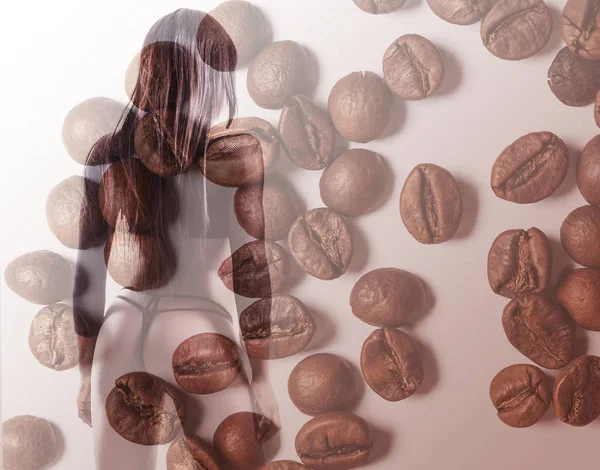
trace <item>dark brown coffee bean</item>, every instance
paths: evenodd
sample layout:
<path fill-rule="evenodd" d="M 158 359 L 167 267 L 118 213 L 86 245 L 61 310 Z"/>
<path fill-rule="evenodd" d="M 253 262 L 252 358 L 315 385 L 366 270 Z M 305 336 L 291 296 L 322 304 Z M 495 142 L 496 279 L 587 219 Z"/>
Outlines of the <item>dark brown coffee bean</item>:
<path fill-rule="evenodd" d="M 393 96 L 384 80 L 372 72 L 365 71 L 351 73 L 338 81 L 333 88 L 328 99 L 328 110 L 336 129 L 342 137 L 354 142 L 366 143 L 381 137 L 385 130 L 389 126 L 393 101 Z"/>
<path fill-rule="evenodd" d="M 211 445 L 196 435 L 186 435 L 179 437 L 172 442 L 168 449 L 166 456 L 167 470 L 221 470 L 217 456 Z"/>
<path fill-rule="evenodd" d="M 262 446 L 273 437 L 277 429 L 270 420 L 263 416 L 252 412 L 239 412 L 229 416 L 217 427 L 213 439 L 213 445 L 225 465 L 233 470 L 254 470 L 265 463 Z"/>
<path fill-rule="evenodd" d="M 481 24 L 481 37 L 486 48 L 497 57 L 508 60 L 520 60 L 532 56 L 545 47 L 551 35 L 553 26 L 552 16 L 543 0 L 501 0 L 494 4 L 484 17 Z"/>
<path fill-rule="evenodd" d="M 537 228 L 531 228 L 526 231 L 521 229 L 509 230 L 501 233 L 494 241 L 488 255 L 488 278 L 490 286 L 495 293 L 511 299 L 520 293 L 525 292 L 542 293 L 550 282 L 552 265 L 552 254 L 550 244 L 545 234 Z"/>
<path fill-rule="evenodd" d="M 302 215 L 295 221 L 290 230 L 288 237 L 288 243 L 292 255 L 300 267 L 309 274 L 320 279 L 327 280 L 336 279 L 345 273 L 351 261 L 353 253 L 353 244 L 351 234 L 342 216 L 327 208 L 316 208 Z"/>
<path fill-rule="evenodd" d="M 362 10 L 368 13 L 373 14 L 386 14 L 391 13 L 401 8 L 404 4 L 406 0 L 353 0 L 355 4 Z"/>
<path fill-rule="evenodd" d="M 491 382 L 490 391 L 490 397 L 500 420 L 509 426 L 517 428 L 525 428 L 533 425 L 541 419 L 550 407 L 552 397 L 549 383 L 545 375 L 538 367 L 532 365 L 518 364 L 507 367 L 499 372 Z"/>
<path fill-rule="evenodd" d="M 522 136 L 504 150 L 494 163 L 491 174 L 491 185 L 494 192 L 499 198 L 520 204 L 525 204 L 537 202 L 546 198 L 553 194 L 562 183 L 567 173 L 569 158 L 567 147 L 561 139 L 549 132 L 536 132 Z"/>
<path fill-rule="evenodd" d="M 234 210 L 238 223 L 248 234 L 257 239 L 278 240 L 286 237 L 292 224 L 298 216 L 298 203 L 283 181 L 271 181 L 267 183 L 260 182 L 238 188 L 235 193 L 234 200 Z"/>
<path fill-rule="evenodd" d="M 450 23 L 461 25 L 470 25 L 479 21 L 488 10 L 490 6 L 489 0 L 478 0 L 474 1 L 468 0 L 427 0 L 428 5 L 437 16 Z"/>
<path fill-rule="evenodd" d="M 290 160 L 300 167 L 309 170 L 320 170 L 326 167 L 334 157 L 336 133 L 332 122 L 328 114 L 317 106 L 307 98 L 301 95 L 296 95 L 289 100 L 283 108 L 279 122 L 278 129 L 283 147 Z"/>
<path fill-rule="evenodd" d="M 395 327 L 411 322 L 423 313 L 426 295 L 424 285 L 418 277 L 406 271 L 394 268 L 380 268 L 369 272 L 362 276 L 353 287 L 350 296 L 350 304 L 353 314 L 358 318 L 372 325 Z"/>
<path fill-rule="evenodd" d="M 287 460 L 277 461 L 268 463 L 260 467 L 258 470 L 310 470 L 306 466 L 296 462 Z"/>
<path fill-rule="evenodd" d="M 329 411 L 342 410 L 349 406 L 355 398 L 356 392 L 353 372 L 348 362 L 344 359 L 332 354 L 320 353 L 309 356 L 298 363 L 292 371 L 288 380 L 288 392 L 291 400 L 300 411 L 306 414 L 314 416 Z"/>
<path fill-rule="evenodd" d="M 584 58 L 592 60 L 600 59 L 600 0 L 567 0 L 562 13 L 562 32 L 563 38 L 568 47 L 575 53 Z"/>
<path fill-rule="evenodd" d="M 427 38 L 414 34 L 409 34 L 400 37 L 389 46 L 383 57 L 383 67 L 384 79 L 392 91 L 402 99 L 409 100 L 422 100 L 432 95 L 437 91 L 444 75 L 444 67 L 443 60 L 438 50 Z"/>
<path fill-rule="evenodd" d="M 363 375 L 367 383 L 372 390 L 386 400 L 391 401 L 400 401 L 413 395 L 422 383 L 424 374 L 423 369 L 422 357 L 418 347 L 408 334 L 396 329 L 386 327 L 374 331 L 364 342 L 361 353 L 361 367 Z"/>
<path fill-rule="evenodd" d="M 205 158 L 200 160 L 200 169 L 207 179 L 218 185 L 230 187 L 236 187 L 263 181 L 266 173 L 268 172 L 279 155 L 280 145 L 275 129 L 267 122 L 261 118 L 236 118 L 228 128 L 226 123 L 221 123 L 210 130 L 208 147 Z"/>
<path fill-rule="evenodd" d="M 311 341 L 316 330 L 316 324 L 310 312 L 300 300 L 288 295 L 275 294 L 271 297 L 261 299 L 247 307 L 240 315 L 240 324 L 241 334 L 244 340 L 247 352 L 250 357 L 260 359 L 277 359 L 290 356 L 303 350 Z"/>
<path fill-rule="evenodd" d="M 363 149 L 352 149 L 346 151 L 336 158 L 322 174 L 320 181 L 320 195 L 326 206 L 346 216 L 359 216 L 371 211 L 381 199 L 382 193 L 386 189 L 388 178 L 388 170 L 382 158 L 377 154 L 371 151 Z"/>
<path fill-rule="evenodd" d="M 142 445 L 158 445 L 170 443 L 181 430 L 181 425 L 186 416 L 181 396 L 176 388 L 160 378 L 146 372 L 132 372 L 119 377 L 108 396 L 105 404 L 108 421 L 115 431 L 126 440 Z"/>
<path fill-rule="evenodd" d="M 175 379 L 180 387 L 188 392 L 198 394 L 210 394 L 226 389 L 236 378 L 241 368 L 241 361 L 238 349 L 235 343 L 223 335 L 212 333 L 203 333 L 191 337 L 183 341 L 174 351 L 172 359 L 172 365 Z"/>
<path fill-rule="evenodd" d="M 312 469 L 319 470 L 328 470 L 349 469 L 362 465 L 368 461 L 373 447 L 373 434 L 371 426 L 362 418 L 350 413 L 338 411 L 333 411 L 318 416 L 309 421 L 301 428 L 296 437 L 295 444 L 296 451 L 301 461 Z"/>
<path fill-rule="evenodd" d="M 560 234 L 562 247 L 569 256 L 569 257 L 579 264 L 587 267 L 600 268 L 600 208 L 596 206 L 588 205 L 576 209 L 569 214 L 562 224 Z"/>
<path fill-rule="evenodd" d="M 577 185 L 582 195 L 588 203 L 596 206 L 600 206 L 600 134 L 591 139 L 584 148 L 578 161 L 577 168 Z"/>
<path fill-rule="evenodd" d="M 252 99 L 260 107 L 268 109 L 281 109 L 292 96 L 306 91 L 310 83 L 310 66 L 309 57 L 305 49 L 294 41 L 285 40 L 271 43 L 258 53 L 250 65 L 247 76 L 247 88 Z"/>
<path fill-rule="evenodd" d="M 575 341 L 575 330 L 573 322 L 560 305 L 538 294 L 521 293 L 505 307 L 502 319 L 504 330 L 510 343 L 524 355 L 537 364 L 548 369 L 558 369 L 565 366 L 573 358 Z"/>
<path fill-rule="evenodd" d="M 574 270 L 562 277 L 557 287 L 557 299 L 566 311 L 577 324 L 583 328 L 594 331 L 600 331 L 600 270 L 588 268 Z"/>
<path fill-rule="evenodd" d="M 245 297 L 256 298 L 266 297 L 278 291 L 284 284 L 287 272 L 287 254 L 279 244 L 271 242 L 258 240 L 243 245 L 222 263 L 218 271 L 218 275 L 226 287 L 232 291 Z"/>
<path fill-rule="evenodd" d="M 589 104 L 593 101 L 597 91 L 600 90 L 600 61 L 596 61 L 585 59 L 575 54 L 566 46 L 558 52 L 548 71 L 548 83 L 551 90 L 558 99 L 565 104 L 571 106 L 584 106 Z"/>
<path fill-rule="evenodd" d="M 573 426 L 585 426 L 594 421 L 600 414 L 600 358 L 590 355 L 576 358 L 558 373 L 554 382 L 553 397 L 554 408 L 557 415 L 562 421 Z"/>
<path fill-rule="evenodd" d="M 447 241 L 453 237 L 457 231 L 462 218 L 462 194 L 459 184 L 450 172 L 443 168 L 432 164 L 421 164 L 416 166 L 408 176 L 401 193 L 400 200 L 400 212 L 402 220 L 410 234 L 418 241 L 425 244 L 437 244 Z"/>
<path fill-rule="evenodd" d="M 38 470 L 47 467 L 57 460 L 61 453 L 62 441 L 53 424 L 45 419 L 29 415 L 23 415 L 10 418 L 2 424 L 3 444 L 3 470 Z"/>

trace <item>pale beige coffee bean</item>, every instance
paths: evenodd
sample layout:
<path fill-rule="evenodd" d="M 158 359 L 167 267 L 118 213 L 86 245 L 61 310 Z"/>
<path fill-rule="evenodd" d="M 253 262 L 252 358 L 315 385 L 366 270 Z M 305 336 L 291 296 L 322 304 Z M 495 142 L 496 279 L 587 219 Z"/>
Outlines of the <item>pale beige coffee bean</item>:
<path fill-rule="evenodd" d="M 2 424 L 3 442 L 3 470 L 39 470 L 46 467 L 57 459 L 60 453 L 60 444 L 59 438 L 52 424 L 43 418 L 27 415 L 13 417 Z"/>
<path fill-rule="evenodd" d="M 489 8 L 490 4 L 489 0 L 427 0 L 428 5 L 437 16 L 450 23 L 460 25 L 470 25 L 476 23 L 482 18 Z"/>
<path fill-rule="evenodd" d="M 387 14 L 396 11 L 401 8 L 404 4 L 406 0 L 353 0 L 356 6 L 358 6 L 362 10 L 368 13 L 377 15 L 382 14 Z"/>

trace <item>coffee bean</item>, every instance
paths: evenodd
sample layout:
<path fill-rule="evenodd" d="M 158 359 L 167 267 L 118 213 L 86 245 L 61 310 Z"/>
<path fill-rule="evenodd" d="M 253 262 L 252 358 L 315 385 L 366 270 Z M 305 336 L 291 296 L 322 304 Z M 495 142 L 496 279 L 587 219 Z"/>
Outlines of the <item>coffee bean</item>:
<path fill-rule="evenodd" d="M 246 308 L 240 315 L 240 327 L 248 355 L 253 358 L 262 359 L 278 359 L 296 354 L 305 348 L 313 338 L 316 328 L 316 324 L 310 312 L 300 300 L 288 295 L 275 294 L 275 295 L 258 300 Z"/>
<path fill-rule="evenodd" d="M 373 14 L 386 14 L 391 13 L 401 8 L 404 4 L 406 0 L 353 0 L 356 6 L 357 6 L 362 10 L 368 13 Z"/>
<path fill-rule="evenodd" d="M 57 460 L 61 453 L 61 440 L 52 423 L 42 418 L 29 415 L 23 415 L 10 418 L 2 424 L 3 444 L 3 470 L 36 470 L 45 468 L 53 462 Z"/>
<path fill-rule="evenodd" d="M 301 95 L 296 95 L 289 100 L 283 108 L 279 122 L 278 128 L 283 148 L 290 159 L 299 167 L 310 170 L 319 170 L 325 168 L 333 158 L 335 153 L 335 147 L 336 131 L 328 114 L 317 106 L 307 98 Z"/>
<path fill-rule="evenodd" d="M 418 277 L 406 271 L 394 268 L 380 268 L 369 272 L 362 276 L 353 287 L 350 296 L 350 304 L 353 314 L 358 318 L 374 326 L 385 326 L 394 327 L 409 323 L 423 313 L 426 295 L 424 285 Z"/>
<path fill-rule="evenodd" d="M 388 170 L 381 156 L 371 151 L 363 149 L 352 149 L 346 151 L 336 158 L 322 174 L 319 185 L 321 197 L 326 206 L 346 216 L 359 216 L 371 211 L 380 200 L 383 192 L 386 188 L 389 175 Z"/>
<path fill-rule="evenodd" d="M 304 48 L 294 41 L 285 40 L 271 43 L 258 53 L 250 65 L 247 76 L 247 88 L 252 99 L 260 107 L 268 109 L 281 109 L 292 96 L 306 91 L 310 83 L 310 65 L 308 53 Z"/>
<path fill-rule="evenodd" d="M 353 244 L 351 234 L 342 216 L 327 208 L 316 208 L 302 215 L 295 221 L 290 230 L 288 237 L 288 243 L 292 256 L 301 268 L 309 274 L 319 279 L 328 280 L 336 279 L 345 273 L 349 266 L 353 253 Z"/>
<path fill-rule="evenodd" d="M 560 233 L 561 241 L 563 248 L 570 258 L 582 265 L 587 267 L 600 268 L 600 208 L 596 206 L 588 205 L 576 209 L 569 214 L 562 224 Z"/>
<path fill-rule="evenodd" d="M 490 6 L 489 0 L 427 0 L 428 5 L 435 14 L 449 23 L 461 25 L 470 25 L 479 21 L 488 10 Z"/>
<path fill-rule="evenodd" d="M 225 122 L 210 129 L 208 148 L 206 152 L 206 157 L 200 160 L 200 168 L 205 177 L 216 184 L 231 187 L 247 185 L 264 180 L 265 175 L 279 156 L 280 146 L 275 129 L 267 122 L 259 118 L 239 118 L 234 120 L 229 128 Z"/>
<path fill-rule="evenodd" d="M 362 465 L 368 461 L 373 447 L 373 434 L 371 426 L 362 418 L 350 413 L 338 411 L 333 411 L 318 416 L 309 421 L 301 428 L 296 437 L 295 442 L 296 451 L 301 461 L 312 469 L 319 470 L 326 470 L 349 469 Z"/>
<path fill-rule="evenodd" d="M 76 366 L 79 360 L 78 336 L 75 331 L 74 316 L 73 310 L 65 304 L 57 303 L 45 307 L 38 312 L 32 321 L 29 334 L 29 347 L 35 358 L 44 366 L 58 371 L 67 370 Z"/>
<path fill-rule="evenodd" d="M 167 470 L 222 470 L 215 452 L 211 445 L 196 435 L 186 435 L 179 437 L 172 442 L 169 447 L 166 456 Z"/>
<path fill-rule="evenodd" d="M 449 240 L 455 235 L 461 222 L 463 205 L 461 188 L 450 172 L 443 168 L 432 164 L 420 164 L 415 167 L 409 175 L 402 190 L 400 198 L 400 212 L 402 220 L 410 234 L 418 241 L 425 244 L 438 244 Z"/>
<path fill-rule="evenodd" d="M 552 397 L 548 381 L 544 373 L 538 368 L 532 365 L 518 364 L 505 368 L 496 375 L 491 383 L 490 390 L 490 397 L 500 420 L 509 426 L 517 428 L 525 428 L 533 425 L 541 419 L 550 407 Z"/>
<path fill-rule="evenodd" d="M 541 50 L 547 43 L 552 33 L 553 21 L 551 14 L 543 0 L 501 0 L 494 4 L 484 17 L 481 24 L 481 37 L 486 48 L 497 57 L 508 60 L 520 60 L 532 56 Z"/>
<path fill-rule="evenodd" d="M 558 52 L 548 71 L 548 83 L 551 90 L 558 99 L 565 104 L 571 106 L 584 106 L 589 104 L 593 101 L 597 91 L 600 90 L 600 61 L 596 61 L 585 59 L 575 54 L 566 46 Z"/>
<path fill-rule="evenodd" d="M 600 205 L 600 134 L 590 140 L 584 148 L 578 161 L 577 168 L 577 185 L 582 195 L 588 203 L 596 206 Z"/>
<path fill-rule="evenodd" d="M 267 183 L 260 182 L 238 188 L 235 193 L 234 200 L 234 211 L 239 225 L 251 236 L 258 239 L 279 240 L 286 237 L 292 224 L 298 215 L 298 204 L 288 185 L 287 189 L 284 181 L 276 181 L 272 180 Z"/>
<path fill-rule="evenodd" d="M 522 293 L 515 297 L 505 308 L 502 319 L 504 330 L 510 343 L 524 355 L 537 364 L 548 369 L 558 369 L 565 366 L 573 357 L 575 342 L 575 330 L 573 322 L 560 305 L 538 294 Z"/>
<path fill-rule="evenodd" d="M 296 462 L 287 460 L 281 460 L 279 461 L 271 462 L 260 467 L 258 470 L 310 470 L 306 466 Z"/>
<path fill-rule="evenodd" d="M 262 465 L 265 461 L 262 446 L 275 435 L 277 429 L 269 419 L 261 415 L 250 412 L 239 412 L 229 416 L 217 427 L 213 439 L 213 445 L 226 467 L 235 470 L 254 470 Z"/>
<path fill-rule="evenodd" d="M 52 304 L 71 297 L 73 293 L 74 279 L 74 270 L 72 264 L 60 255 L 47 250 L 40 250 L 24 254 L 11 261 L 6 267 L 4 273 L 5 282 L 12 291 L 29 302 L 37 304 Z"/>
<path fill-rule="evenodd" d="M 142 445 L 158 445 L 170 443 L 181 430 L 181 425 L 185 417 L 185 411 L 181 397 L 177 389 L 160 378 L 146 372 L 133 372 L 121 376 L 115 381 L 115 385 L 107 397 L 105 407 L 108 420 L 113 429 L 122 437 L 131 442 Z"/>
<path fill-rule="evenodd" d="M 423 369 L 422 357 L 418 347 L 408 334 L 396 329 L 386 327 L 374 331 L 364 342 L 361 353 L 361 367 L 364 378 L 371 389 L 387 401 L 400 401 L 413 395 L 422 383 L 424 374 Z"/>
<path fill-rule="evenodd" d="M 376 73 L 368 72 L 354 72 L 340 79 L 333 88 L 328 99 L 328 110 L 335 127 L 341 136 L 353 142 L 366 143 L 381 137 L 390 121 L 393 99 L 391 92 L 386 84 Z"/>
<path fill-rule="evenodd" d="M 552 264 L 552 254 L 550 244 L 545 234 L 537 228 L 531 228 L 527 231 L 520 229 L 504 231 L 495 239 L 488 255 L 488 264 L 487 268 L 489 284 L 493 291 L 498 294 L 511 299 L 520 293 L 525 292 L 542 293 L 550 283 Z"/>
<path fill-rule="evenodd" d="M 211 394 L 226 389 L 234 381 L 241 369 L 241 361 L 239 352 L 235 343 L 223 335 L 212 333 L 203 333 L 191 337 L 183 341 L 174 351 L 172 359 L 172 365 L 175 379 L 180 387 L 188 392 L 198 394 Z"/>
<path fill-rule="evenodd" d="M 600 88 L 596 95 L 594 107 L 594 113 L 595 121 L 598 127 L 600 127 Z"/>
<path fill-rule="evenodd" d="M 400 37 L 389 46 L 383 57 L 383 67 L 384 79 L 392 91 L 402 99 L 409 100 L 422 100 L 432 95 L 437 91 L 444 75 L 444 65 L 443 60 L 438 50 L 427 38 L 414 34 L 409 34 Z"/>
<path fill-rule="evenodd" d="M 564 40 L 567 45 L 573 52 L 586 59 L 600 59 L 600 13 L 599 15 L 600 4 L 599 0 L 567 0 L 562 13 L 562 35 Z"/>
<path fill-rule="evenodd" d="M 589 268 L 572 270 L 561 278 L 557 288 L 557 299 L 566 311 L 577 324 L 583 328 L 594 331 L 600 331 L 600 270 Z"/>
<path fill-rule="evenodd" d="M 218 271 L 218 275 L 226 287 L 232 291 L 245 297 L 256 298 L 266 297 L 278 291 L 284 284 L 287 272 L 287 254 L 280 245 L 272 242 L 258 240 L 243 245 L 222 263 Z"/>
<path fill-rule="evenodd" d="M 557 415 L 562 421 L 573 426 L 585 426 L 594 421 L 600 414 L 600 357 L 588 355 L 576 358 L 558 373 L 554 382 L 553 395 L 554 408 Z"/>
<path fill-rule="evenodd" d="M 522 136 L 504 150 L 494 163 L 491 175 L 491 185 L 494 192 L 499 198 L 520 204 L 525 204 L 537 202 L 546 198 L 553 194 L 562 183 L 568 170 L 569 158 L 567 147 L 561 139 L 549 132 L 536 132 Z"/>
<path fill-rule="evenodd" d="M 301 412 L 313 416 L 330 411 L 342 410 L 349 406 L 355 398 L 356 392 L 353 372 L 348 362 L 344 359 L 332 354 L 320 353 L 309 356 L 298 363 L 291 372 L 288 381 L 288 392 L 291 400 Z"/>

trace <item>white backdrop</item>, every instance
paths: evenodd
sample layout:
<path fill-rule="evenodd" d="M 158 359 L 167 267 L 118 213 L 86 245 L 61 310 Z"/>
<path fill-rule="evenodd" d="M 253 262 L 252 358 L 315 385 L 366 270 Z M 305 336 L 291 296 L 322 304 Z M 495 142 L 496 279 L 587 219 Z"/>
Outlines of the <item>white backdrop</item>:
<path fill-rule="evenodd" d="M 553 97 L 546 83 L 547 68 L 562 45 L 559 24 L 561 0 L 551 0 L 556 29 L 547 47 L 533 58 L 513 63 L 494 58 L 481 44 L 478 24 L 465 27 L 448 24 L 434 15 L 423 0 L 411 0 L 397 13 L 376 17 L 360 11 L 350 0 L 254 0 L 271 22 L 274 40 L 293 39 L 307 47 L 319 63 L 319 81 L 313 97 L 324 106 L 333 83 L 351 71 L 370 70 L 381 73 L 381 59 L 388 45 L 401 34 L 418 33 L 431 39 L 441 50 L 448 71 L 438 94 L 426 101 L 404 103 L 396 133 L 364 146 L 381 153 L 396 176 L 392 194 L 382 209 L 352 221 L 360 251 L 347 274 L 335 281 L 326 282 L 306 277 L 289 291 L 315 310 L 319 328 L 314 344 L 300 355 L 271 363 L 284 426 L 274 457 L 297 459 L 293 447 L 294 435 L 307 418 L 294 408 L 286 394 L 287 375 L 301 358 L 320 350 L 339 353 L 358 369 L 361 344 L 373 328 L 352 317 L 348 301 L 351 287 L 362 274 L 378 267 L 393 266 L 412 271 L 425 280 L 436 300 L 431 310 L 411 331 L 424 351 L 426 380 L 415 397 L 398 403 L 387 403 L 363 385 L 363 396 L 354 411 L 369 420 L 375 428 L 375 450 L 368 468 L 428 470 L 440 467 L 455 470 L 523 468 L 560 469 L 597 462 L 598 421 L 583 429 L 571 428 L 549 414 L 541 423 L 527 430 L 509 429 L 497 419 L 487 393 L 490 381 L 502 367 L 528 360 L 510 346 L 503 333 L 500 317 L 507 300 L 491 293 L 486 278 L 486 254 L 495 236 L 505 229 L 539 227 L 552 239 L 555 259 L 553 280 L 569 263 L 557 239 L 561 222 L 571 210 L 584 203 L 575 186 L 574 164 L 582 146 L 597 133 L 590 107 L 579 109 L 566 107 Z M 72 106 L 92 96 L 105 96 L 124 101 L 123 74 L 149 27 L 161 16 L 181 6 L 210 11 L 219 1 L 106 0 L 99 2 L 64 0 L 57 2 L 13 2 L 4 8 L 2 34 L 2 160 L 2 232 L 0 256 L 1 269 L 17 255 L 37 249 L 50 249 L 73 259 L 75 254 L 58 243 L 45 224 L 44 203 L 50 189 L 69 175 L 81 173 L 81 167 L 69 158 L 61 142 L 61 121 Z M 65 452 L 56 468 L 70 470 L 93 467 L 91 430 L 79 421 L 75 405 L 79 379 L 77 369 L 60 373 L 39 366 L 26 344 L 30 321 L 39 308 L 17 297 L 2 284 L 2 420 L 21 414 L 34 414 L 54 421 L 64 434 Z M 489 188 L 490 168 L 502 149 L 524 133 L 548 129 L 563 138 L 572 151 L 572 164 L 566 180 L 555 196 L 532 206 L 519 206 L 497 199 Z M 403 181 L 414 166 L 422 162 L 438 163 L 453 172 L 463 185 L 466 212 L 457 238 L 440 246 L 423 246 L 412 239 L 401 223 L 397 202 Z M 322 206 L 318 190 L 319 172 L 302 171 L 282 160 L 280 170 L 285 171 L 308 208 Z M 260 115 L 276 126 L 280 112 L 262 110 L 252 103 L 245 90 L 245 69 L 238 73 L 239 115 Z M 600 335 L 588 332 L 589 353 L 600 354 Z"/>

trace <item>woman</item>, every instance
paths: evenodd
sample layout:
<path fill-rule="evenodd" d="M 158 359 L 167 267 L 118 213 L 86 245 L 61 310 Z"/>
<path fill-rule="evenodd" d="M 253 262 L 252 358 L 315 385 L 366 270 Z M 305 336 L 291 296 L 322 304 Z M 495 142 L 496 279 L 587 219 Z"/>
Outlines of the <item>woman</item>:
<path fill-rule="evenodd" d="M 85 175 L 92 181 L 99 164 L 112 163 L 101 178 L 100 205 L 111 228 L 103 259 L 87 251 L 80 251 L 74 298 L 74 309 L 80 342 L 82 385 L 78 401 L 79 415 L 89 426 L 93 423 L 97 470 L 145 470 L 156 467 L 156 449 L 131 443 L 114 431 L 106 416 L 105 401 L 119 376 L 144 369 L 174 384 L 171 362 L 174 349 L 186 338 L 205 332 L 219 333 L 237 342 L 237 316 L 231 311 L 240 309 L 239 299 L 224 287 L 216 274 L 220 263 L 243 243 L 241 231 L 233 221 L 232 189 L 217 186 L 204 179 L 203 157 L 208 145 L 207 133 L 224 107 L 231 123 L 236 107 L 233 73 L 236 65 L 236 49 L 226 33 L 214 19 L 198 11 L 182 9 L 163 17 L 148 31 L 141 53 L 138 81 L 119 128 L 110 138 L 101 139 L 90 153 Z M 199 403 L 201 419 L 190 415 L 185 430 L 209 439 L 219 423 L 232 412 L 257 410 L 275 419 L 274 401 L 257 399 L 258 382 L 241 347 L 244 371 L 232 385 L 222 392 L 201 396 Z M 112 277 L 125 288 L 104 314 L 106 265 Z"/>

